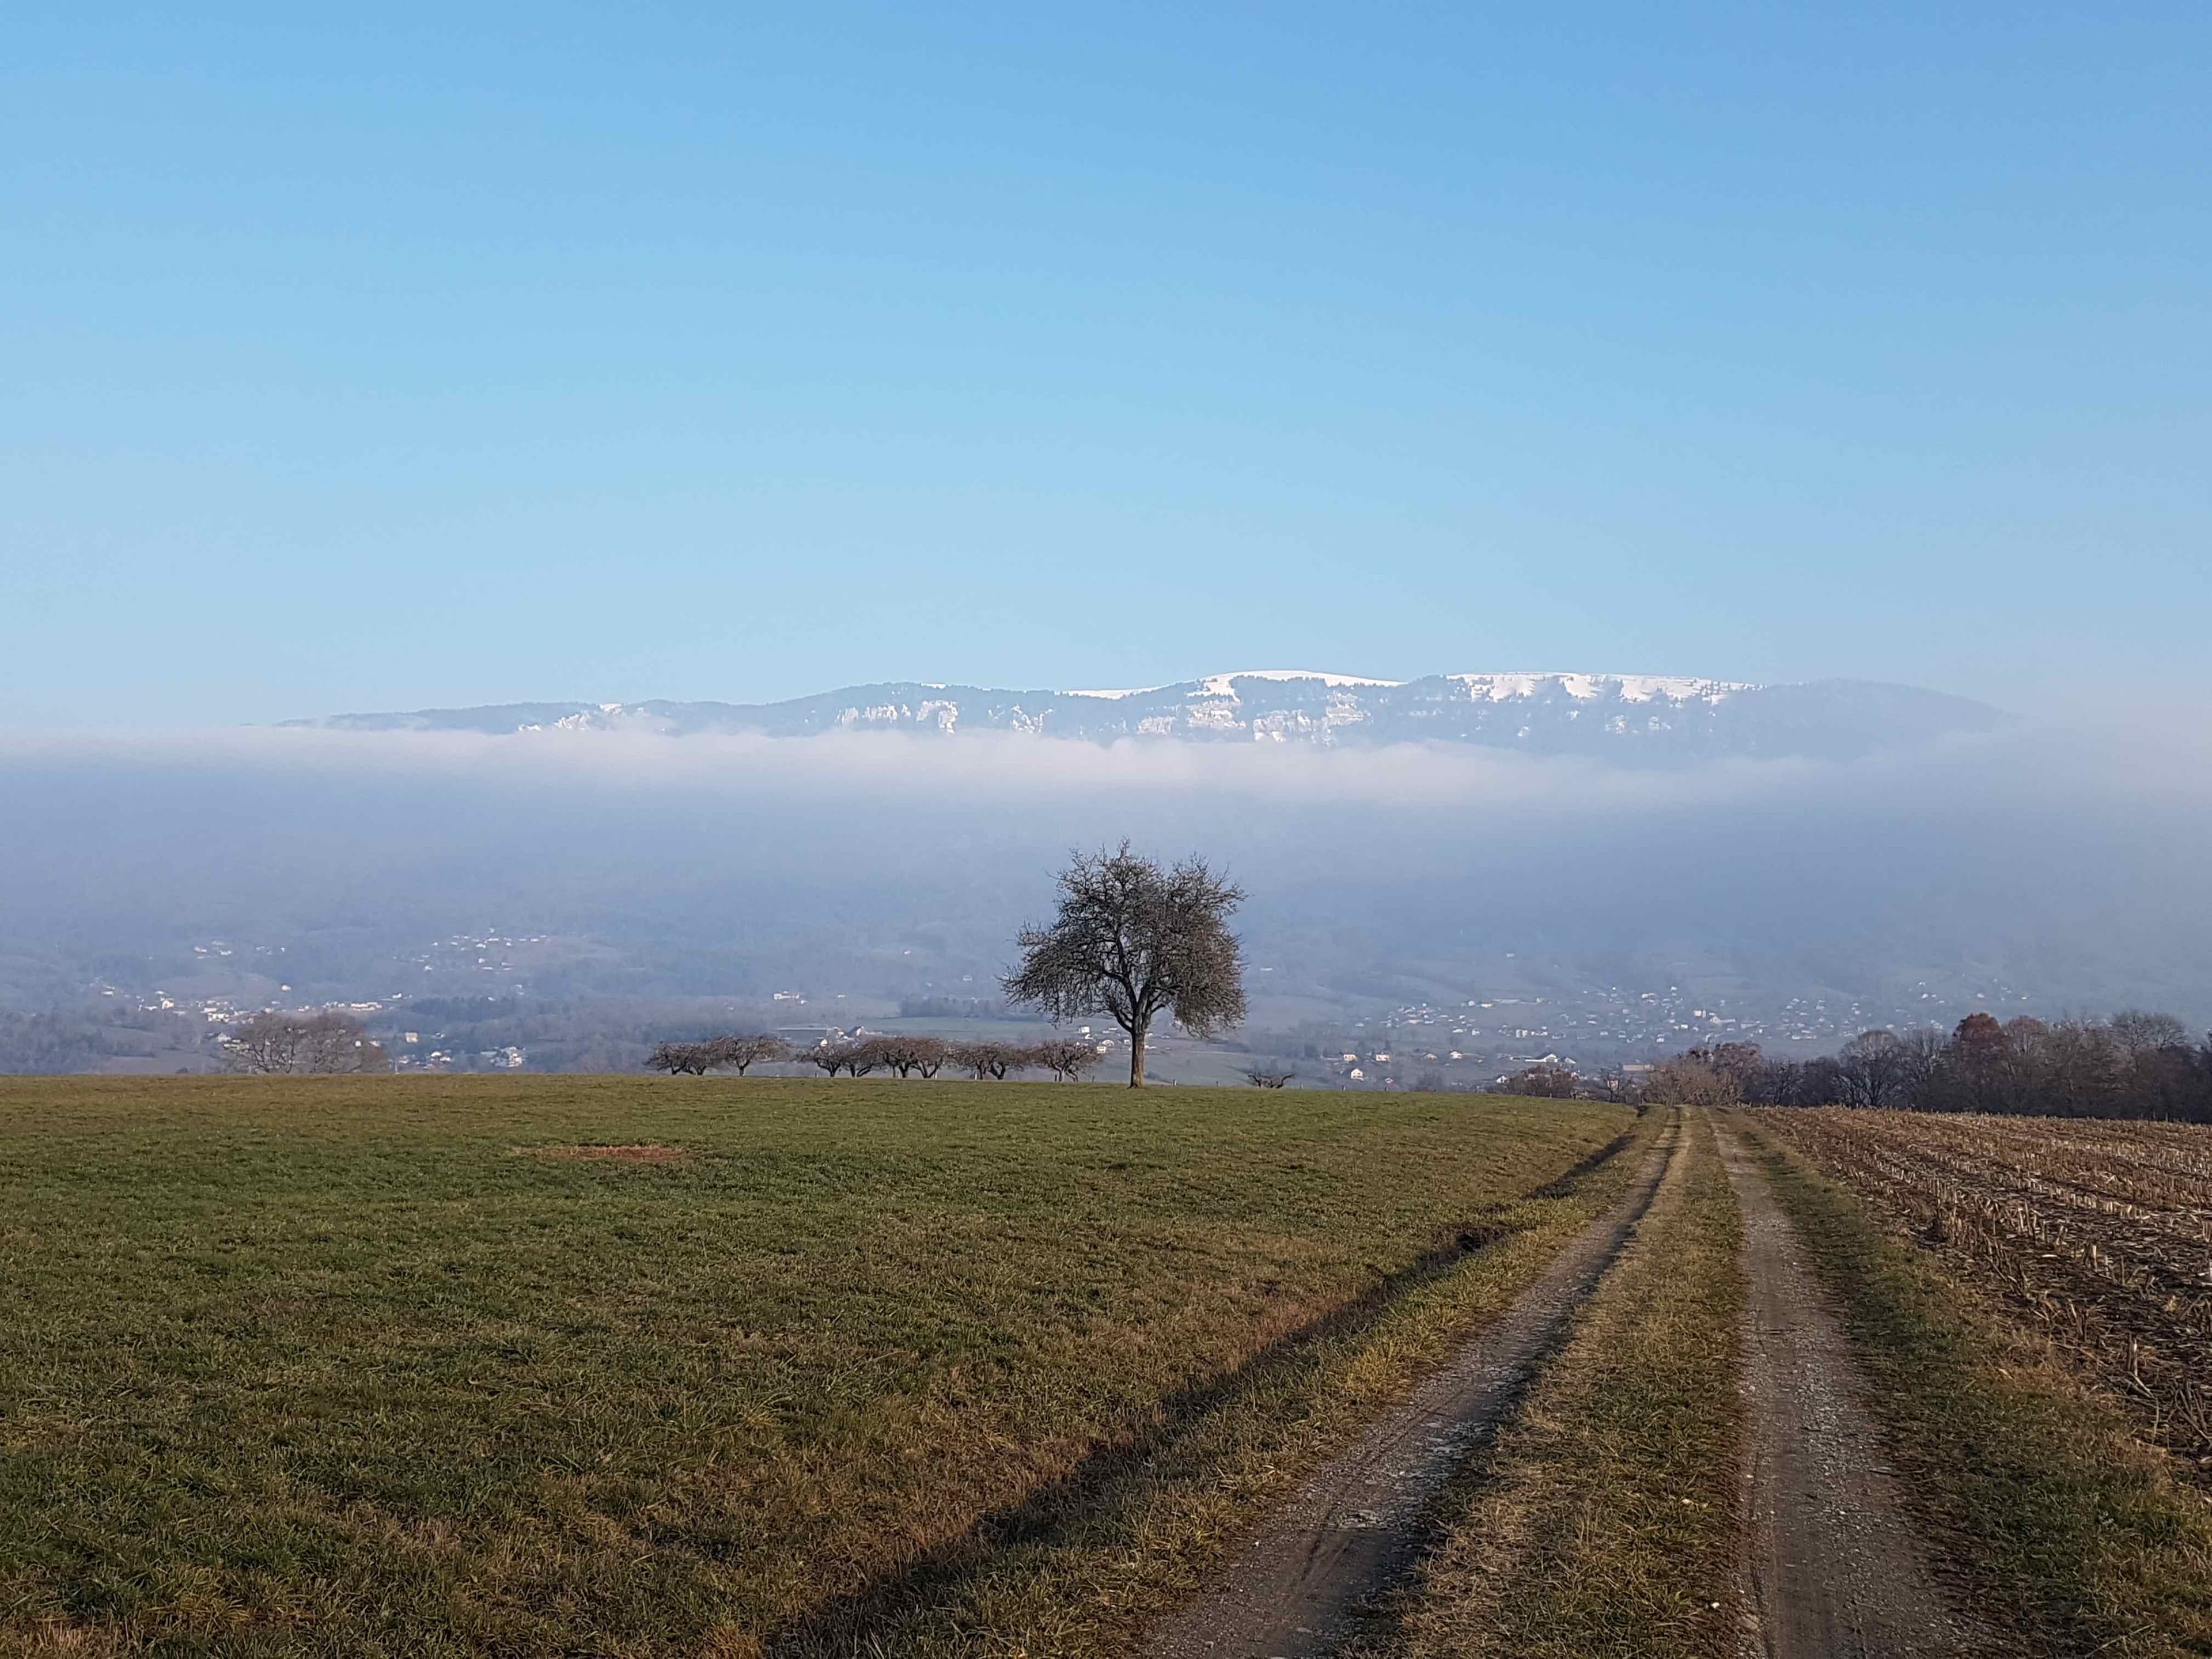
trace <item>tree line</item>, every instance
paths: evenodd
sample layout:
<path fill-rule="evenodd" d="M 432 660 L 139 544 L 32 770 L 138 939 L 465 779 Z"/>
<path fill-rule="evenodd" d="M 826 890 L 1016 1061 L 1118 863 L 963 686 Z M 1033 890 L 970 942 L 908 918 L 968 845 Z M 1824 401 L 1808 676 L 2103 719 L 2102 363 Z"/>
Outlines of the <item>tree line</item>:
<path fill-rule="evenodd" d="M 1833 1104 L 1873 1109 L 2212 1122 L 2212 1035 L 2200 1042 L 2172 1015 L 2130 1010 L 2105 1018 L 2040 1019 L 2022 1016 L 2003 1022 L 1984 1012 L 1967 1016 L 1948 1035 L 1935 1030 L 1864 1031 L 1834 1054 L 1802 1061 L 1768 1060 L 1753 1043 L 1729 1042 L 1697 1050 L 1655 1068 L 1641 1089 L 1644 1098 L 1663 1102 L 1814 1106 Z"/>

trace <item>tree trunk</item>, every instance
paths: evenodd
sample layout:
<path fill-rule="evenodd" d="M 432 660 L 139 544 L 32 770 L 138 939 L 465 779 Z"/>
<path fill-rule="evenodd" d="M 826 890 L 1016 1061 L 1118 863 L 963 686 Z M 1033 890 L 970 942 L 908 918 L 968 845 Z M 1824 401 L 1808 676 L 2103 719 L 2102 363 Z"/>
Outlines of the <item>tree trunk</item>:
<path fill-rule="evenodd" d="M 1130 1088 L 1141 1088 L 1146 1085 L 1145 1068 L 1146 1038 L 1149 1020 L 1133 1023 L 1129 1030 L 1131 1046 Z"/>

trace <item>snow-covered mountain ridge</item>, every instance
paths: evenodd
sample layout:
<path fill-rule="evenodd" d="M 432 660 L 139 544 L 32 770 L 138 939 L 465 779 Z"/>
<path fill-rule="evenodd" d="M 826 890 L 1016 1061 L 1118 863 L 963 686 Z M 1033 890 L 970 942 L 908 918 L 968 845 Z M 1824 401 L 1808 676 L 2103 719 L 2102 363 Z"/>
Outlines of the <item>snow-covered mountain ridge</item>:
<path fill-rule="evenodd" d="M 1395 681 L 1305 670 L 1258 670 L 1216 674 L 1168 685 L 1130 690 L 1017 690 L 915 683 L 873 684 L 767 704 L 653 701 L 633 703 L 550 702 L 334 716 L 287 725 L 358 731 L 459 731 L 501 734 L 557 728 L 805 736 L 854 730 L 949 733 L 981 729 L 1095 742 L 1155 738 L 1365 746 L 1411 741 L 1469 744 L 1531 752 L 1660 762 L 1725 756 L 1846 757 L 1999 726 L 2008 717 L 1984 703 L 1922 689 L 1850 680 L 1761 685 L 1692 677 L 1548 672 L 1450 673 Z"/>
<path fill-rule="evenodd" d="M 1609 689 L 1626 702 L 1646 702 L 1656 697 L 1680 700 L 1763 689 L 1756 684 L 1684 677 L 1599 674 L 1553 671 L 1448 674 L 1431 678 L 1466 684 L 1471 697 L 1495 701 L 1535 696 L 1553 686 L 1581 701 L 1602 696 Z M 1069 691 L 1060 695 L 1120 699 L 1197 685 L 1204 696 L 1235 697 L 1237 681 L 1282 682 L 1316 681 L 1332 689 L 1352 687 L 1398 689 L 1416 682 L 1396 681 L 1308 670 L 1249 670 L 1214 675 L 1178 685 L 1127 690 Z"/>

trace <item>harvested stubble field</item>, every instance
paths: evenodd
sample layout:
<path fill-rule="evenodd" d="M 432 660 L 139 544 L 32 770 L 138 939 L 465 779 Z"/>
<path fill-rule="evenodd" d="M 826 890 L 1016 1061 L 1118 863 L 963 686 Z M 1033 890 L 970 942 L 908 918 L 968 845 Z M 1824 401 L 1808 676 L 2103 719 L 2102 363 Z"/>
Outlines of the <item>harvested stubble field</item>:
<path fill-rule="evenodd" d="M 1753 1115 L 1915 1235 L 1960 1275 L 2000 1297 L 2128 1407 L 2141 1435 L 2212 1481 L 2212 1127 L 2147 1122 L 1823 1109 L 1762 1111 Z"/>
<path fill-rule="evenodd" d="M 1070 1653 L 1123 1652 L 1133 1622 L 1193 1577 L 1234 1528 L 1483 1310 L 1500 1305 L 1609 1194 L 1630 1114 L 1606 1105 L 1471 1097 L 879 1082 L 387 1078 L 380 1079 L 0 1079 L 0 1231 L 7 1296 L 0 1350 L 0 1644 L 23 1650 L 249 1654 L 722 1653 L 860 1650 L 866 1630 L 901 1629 L 898 1650 Z"/>

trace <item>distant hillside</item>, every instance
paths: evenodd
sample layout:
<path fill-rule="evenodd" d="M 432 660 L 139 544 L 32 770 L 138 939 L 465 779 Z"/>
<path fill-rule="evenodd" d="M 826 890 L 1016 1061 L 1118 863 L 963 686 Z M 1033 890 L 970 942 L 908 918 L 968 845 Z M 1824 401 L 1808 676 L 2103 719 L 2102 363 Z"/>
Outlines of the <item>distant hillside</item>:
<path fill-rule="evenodd" d="M 1305 671 L 1251 671 L 1129 690 L 1011 690 L 903 682 L 859 686 L 768 704 L 653 701 L 634 703 L 536 702 L 402 713 L 343 714 L 286 724 L 343 730 L 505 732 L 550 729 L 633 729 L 675 734 L 751 732 L 788 738 L 859 729 L 937 733 L 988 729 L 1094 742 L 1148 738 L 1350 745 L 1438 742 L 1650 763 L 1730 756 L 1843 759 L 2003 725 L 2001 711 L 1971 700 L 1917 688 L 1850 680 L 1761 685 L 1688 678 L 1565 672 L 1455 673 L 1394 682 Z"/>

